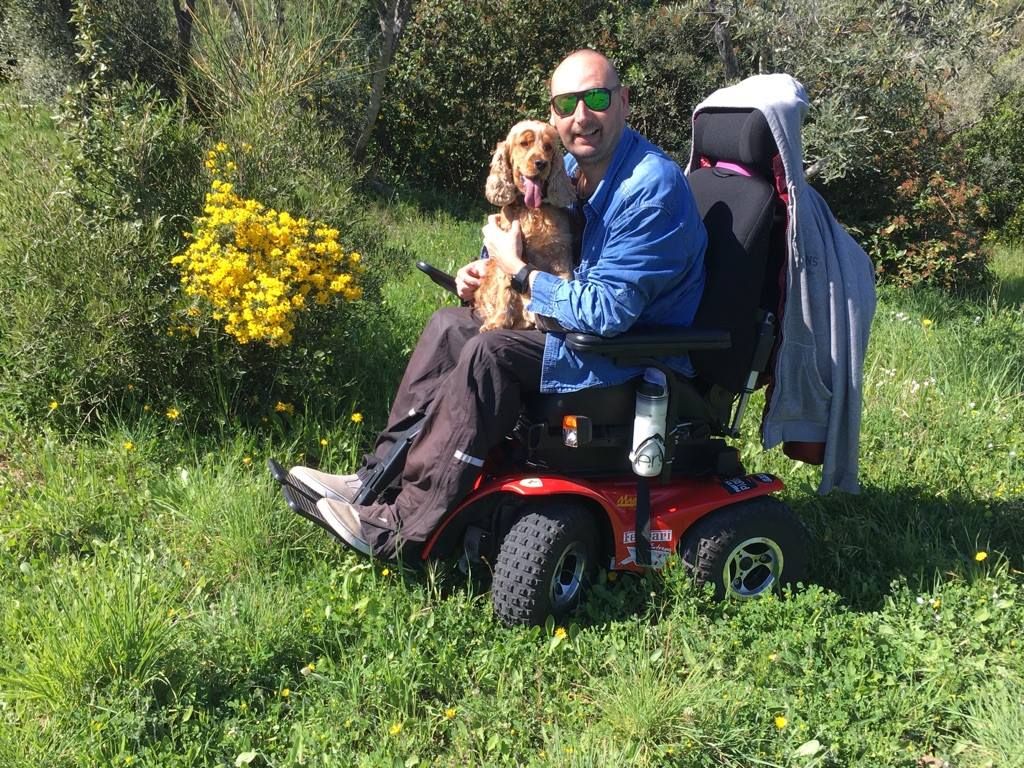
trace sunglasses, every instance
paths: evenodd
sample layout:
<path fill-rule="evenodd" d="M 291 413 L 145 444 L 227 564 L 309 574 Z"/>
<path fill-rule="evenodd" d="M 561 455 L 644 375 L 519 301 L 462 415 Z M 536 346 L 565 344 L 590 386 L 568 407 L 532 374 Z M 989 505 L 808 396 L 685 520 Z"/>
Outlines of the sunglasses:
<path fill-rule="evenodd" d="M 556 95 L 550 101 L 552 108 L 559 116 L 564 117 L 574 114 L 580 100 L 592 111 L 602 112 L 608 109 L 611 103 L 611 96 L 613 92 L 619 89 L 622 85 L 617 85 L 610 89 L 602 87 L 592 88 L 585 91 L 573 92 Z"/>

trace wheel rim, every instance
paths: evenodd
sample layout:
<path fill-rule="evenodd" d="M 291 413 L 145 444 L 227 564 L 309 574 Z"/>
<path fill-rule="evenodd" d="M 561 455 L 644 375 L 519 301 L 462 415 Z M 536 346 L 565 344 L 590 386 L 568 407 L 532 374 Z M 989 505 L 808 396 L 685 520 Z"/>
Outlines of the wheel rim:
<path fill-rule="evenodd" d="M 568 609 L 572 607 L 583 586 L 583 581 L 587 563 L 587 554 L 586 547 L 580 542 L 573 542 L 563 551 L 556 564 L 552 576 L 549 595 L 552 607 L 556 612 Z"/>
<path fill-rule="evenodd" d="M 726 559 L 722 576 L 727 595 L 734 598 L 745 599 L 756 597 L 775 588 L 779 581 L 783 568 L 783 554 L 781 548 L 774 540 L 764 537 L 756 537 L 745 540 L 734 548 Z"/>

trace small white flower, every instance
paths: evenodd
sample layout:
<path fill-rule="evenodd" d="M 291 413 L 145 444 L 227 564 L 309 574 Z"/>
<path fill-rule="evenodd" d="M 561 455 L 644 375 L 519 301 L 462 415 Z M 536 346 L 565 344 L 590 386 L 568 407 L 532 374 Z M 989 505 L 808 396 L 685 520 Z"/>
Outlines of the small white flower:
<path fill-rule="evenodd" d="M 918 596 L 916 599 L 916 603 L 919 605 L 923 605 L 925 604 L 925 600 L 922 596 Z"/>
<path fill-rule="evenodd" d="M 968 405 L 969 409 L 974 410 L 976 407 L 976 402 L 972 401 L 968 403 Z"/>

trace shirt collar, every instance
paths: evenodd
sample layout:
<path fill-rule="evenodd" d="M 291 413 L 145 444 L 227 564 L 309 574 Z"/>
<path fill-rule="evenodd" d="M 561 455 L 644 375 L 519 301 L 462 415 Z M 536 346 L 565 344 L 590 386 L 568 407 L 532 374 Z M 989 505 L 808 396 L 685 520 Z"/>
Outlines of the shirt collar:
<path fill-rule="evenodd" d="M 621 170 L 626 158 L 636 144 L 638 135 L 629 125 L 625 125 L 611 162 L 605 174 L 592 195 L 584 202 L 596 212 L 601 213 L 610 201 L 613 191 L 619 185 L 612 183 Z"/>

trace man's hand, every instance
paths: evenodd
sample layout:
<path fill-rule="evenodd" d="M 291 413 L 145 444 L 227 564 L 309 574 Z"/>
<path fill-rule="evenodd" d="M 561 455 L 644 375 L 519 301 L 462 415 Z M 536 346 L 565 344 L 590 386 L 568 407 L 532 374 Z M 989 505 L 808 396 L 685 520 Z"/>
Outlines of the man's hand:
<path fill-rule="evenodd" d="M 523 248 L 520 225 L 518 221 L 514 221 L 509 231 L 503 231 L 498 224 L 500 214 L 493 214 L 488 217 L 488 221 L 482 230 L 484 244 L 491 259 L 508 275 L 514 275 L 526 265 L 521 256 Z"/>
<path fill-rule="evenodd" d="M 479 259 L 464 266 L 458 270 L 455 280 L 457 292 L 460 299 L 464 301 L 471 302 L 483 276 L 487 268 L 487 259 Z"/>

